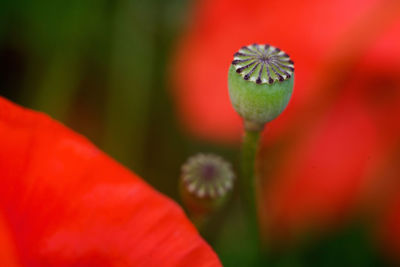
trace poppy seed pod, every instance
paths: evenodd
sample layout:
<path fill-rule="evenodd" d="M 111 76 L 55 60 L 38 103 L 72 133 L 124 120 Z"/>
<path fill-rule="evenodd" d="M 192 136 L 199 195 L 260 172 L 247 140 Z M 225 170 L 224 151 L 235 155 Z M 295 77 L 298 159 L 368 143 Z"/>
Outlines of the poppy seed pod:
<path fill-rule="evenodd" d="M 235 176 L 231 164 L 226 161 L 221 157 L 213 154 L 198 154 L 189 158 L 182 167 L 181 182 L 180 191 L 183 202 L 191 214 L 197 216 L 211 213 L 218 209 L 225 201 L 228 194 L 232 189 Z"/>
<path fill-rule="evenodd" d="M 234 54 L 234 59 L 229 69 L 228 78 L 228 84 L 230 99 L 234 108 L 245 121 L 245 126 L 247 130 L 261 130 L 266 123 L 276 118 L 286 107 L 290 99 L 293 90 L 294 80 L 294 63 L 286 53 L 275 47 L 268 45 L 253 44 L 242 48 Z"/>

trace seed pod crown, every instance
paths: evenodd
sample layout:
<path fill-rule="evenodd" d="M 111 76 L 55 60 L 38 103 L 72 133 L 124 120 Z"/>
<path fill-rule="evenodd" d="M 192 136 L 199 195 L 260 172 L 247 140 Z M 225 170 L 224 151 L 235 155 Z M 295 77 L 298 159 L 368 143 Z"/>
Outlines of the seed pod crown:
<path fill-rule="evenodd" d="M 289 55 L 277 48 L 269 45 L 268 44 L 264 45 L 253 44 L 253 45 L 242 47 L 239 51 L 234 54 L 234 59 L 232 63 L 237 73 L 241 74 L 244 80 L 254 81 L 258 84 L 266 83 L 271 84 L 275 82 L 281 82 L 292 77 L 294 70 L 294 64 Z"/>

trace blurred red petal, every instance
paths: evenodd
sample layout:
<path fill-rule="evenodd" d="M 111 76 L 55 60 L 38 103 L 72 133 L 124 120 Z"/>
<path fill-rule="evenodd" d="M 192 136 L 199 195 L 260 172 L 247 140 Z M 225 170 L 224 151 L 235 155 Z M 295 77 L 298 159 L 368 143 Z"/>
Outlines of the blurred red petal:
<path fill-rule="evenodd" d="M 139 178 L 108 157 L 92 145 L 89 141 L 42 114 L 21 108 L 5 100 L 0 98 L 0 169 L 1 173 L 0 204 L 5 223 L 9 230 L 9 237 L 15 242 L 16 252 L 22 265 L 39 266 L 220 266 L 218 258 L 208 245 L 204 242 L 182 211 L 176 204 L 151 188 Z M 6 242 L 3 234 L 0 245 Z"/>
<path fill-rule="evenodd" d="M 227 85 L 227 71 L 231 61 L 233 53 L 240 47 L 254 42 L 270 43 L 288 52 L 296 63 L 296 77 L 294 94 L 287 110 L 274 122 L 275 126 L 270 128 L 276 131 L 278 125 L 285 123 L 295 115 L 299 108 L 307 104 L 309 97 L 315 93 L 315 87 L 311 86 L 323 61 L 330 57 L 330 52 L 336 50 L 336 42 L 360 17 L 366 11 L 371 9 L 378 0 L 358 0 L 320 1 L 316 0 L 280 2 L 276 0 L 272 1 L 252 0 L 245 3 L 235 0 L 210 0 L 197 2 L 192 23 L 183 37 L 176 51 L 173 71 L 174 93 L 179 113 L 186 128 L 193 134 L 201 138 L 221 142 L 233 142 L 239 140 L 241 133 L 241 123 L 239 118 L 232 108 L 228 98 Z"/>
<path fill-rule="evenodd" d="M 271 181 L 265 188 L 264 211 L 265 217 L 274 229 L 273 233 L 290 235 L 302 230 L 320 229 L 342 220 L 358 203 L 360 190 L 363 186 L 365 171 L 371 159 L 375 156 L 380 144 L 375 126 L 370 118 L 366 114 L 365 108 L 355 98 L 350 95 L 341 100 L 332 111 L 325 115 L 322 121 L 314 126 L 306 135 L 298 137 L 297 141 L 285 152 L 286 154 L 275 173 L 264 173 L 266 180 Z"/>
<path fill-rule="evenodd" d="M 384 200 L 379 205 L 371 202 L 371 198 L 387 195 L 393 190 L 390 186 L 398 188 L 399 184 L 389 180 L 392 175 L 378 175 L 386 171 L 381 169 L 387 167 L 385 163 L 398 143 L 400 134 L 399 122 L 400 114 L 400 57 L 400 34 L 400 19 L 372 45 L 361 59 L 357 68 L 352 71 L 351 79 L 343 87 L 330 109 L 315 111 L 323 113 L 314 122 L 303 121 L 304 128 L 290 128 L 290 132 L 286 134 L 288 146 L 275 151 L 268 152 L 269 147 L 264 147 L 264 165 L 271 165 L 271 156 L 280 155 L 276 162 L 273 172 L 264 167 L 264 174 L 267 181 L 264 203 L 268 203 L 264 210 L 264 219 L 273 229 L 273 233 L 282 232 L 289 235 L 299 233 L 302 228 L 319 230 L 342 221 L 353 213 L 360 203 L 365 204 L 365 195 L 372 195 L 367 199 L 370 215 L 376 212 L 376 206 L 383 210 Z M 274 142 L 267 133 L 267 141 L 271 146 Z"/>
<path fill-rule="evenodd" d="M 206 0 L 197 2 L 192 23 L 177 47 L 173 71 L 174 93 L 178 111 L 186 128 L 196 137 L 221 142 L 236 142 L 241 136 L 241 121 L 230 106 L 227 90 L 226 73 L 234 52 L 243 45 L 255 42 L 268 42 L 288 52 L 296 63 L 296 77 L 294 93 L 288 107 L 282 115 L 268 126 L 266 151 L 267 157 L 262 163 L 265 175 L 267 196 L 263 199 L 265 218 L 273 228 L 268 234 L 276 234 L 280 230 L 292 235 L 302 228 L 322 228 L 341 221 L 352 212 L 367 188 L 373 188 L 381 177 L 371 177 L 371 163 L 381 162 L 400 135 L 400 64 L 400 32 L 399 1 L 359 0 L 320 1 L 316 0 L 296 1 L 273 1 L 251 0 L 244 3 L 237 0 Z"/>

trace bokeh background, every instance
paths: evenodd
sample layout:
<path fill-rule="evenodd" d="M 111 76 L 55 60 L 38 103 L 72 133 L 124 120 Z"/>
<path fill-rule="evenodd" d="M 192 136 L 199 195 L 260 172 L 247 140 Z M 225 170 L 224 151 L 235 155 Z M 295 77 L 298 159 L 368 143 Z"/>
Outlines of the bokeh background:
<path fill-rule="evenodd" d="M 190 156 L 198 152 L 212 152 L 223 156 L 237 167 L 241 133 L 241 121 L 230 106 L 226 82 L 227 70 L 233 53 L 241 46 L 256 42 L 273 44 L 288 52 L 295 62 L 296 70 L 295 90 L 290 104 L 282 116 L 268 126 L 259 155 L 258 171 L 263 180 L 259 202 L 262 216 L 263 234 L 269 249 L 269 266 L 397 266 L 400 253 L 400 2 L 396 0 L 281 1 L 275 0 L 69 0 L 2 0 L 0 4 L 0 94 L 24 106 L 45 112 L 88 138 L 114 158 L 140 175 L 155 188 L 179 202 L 178 185 L 181 164 Z M 201 232 L 219 255 L 225 266 L 257 266 L 259 262 L 249 240 L 238 191 L 236 187 L 226 206 L 215 215 Z"/>

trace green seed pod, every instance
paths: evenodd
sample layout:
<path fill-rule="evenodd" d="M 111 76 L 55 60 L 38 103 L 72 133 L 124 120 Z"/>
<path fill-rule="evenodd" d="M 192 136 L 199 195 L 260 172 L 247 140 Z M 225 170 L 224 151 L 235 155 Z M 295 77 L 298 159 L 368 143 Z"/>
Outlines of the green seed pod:
<path fill-rule="evenodd" d="M 233 186 L 234 174 L 231 165 L 222 158 L 212 154 L 197 154 L 197 155 L 190 157 L 182 167 L 182 171 L 180 183 L 180 191 L 182 200 L 191 215 L 196 217 L 208 215 L 218 209 L 224 202 L 228 193 L 230 192 Z"/>
<path fill-rule="evenodd" d="M 228 84 L 230 99 L 234 108 L 244 120 L 246 130 L 261 130 L 266 123 L 276 118 L 286 107 L 290 99 L 293 90 L 294 80 L 294 63 L 286 53 L 275 47 L 268 45 L 253 44 L 242 48 L 234 54 L 234 59 L 229 69 L 228 78 Z"/>

